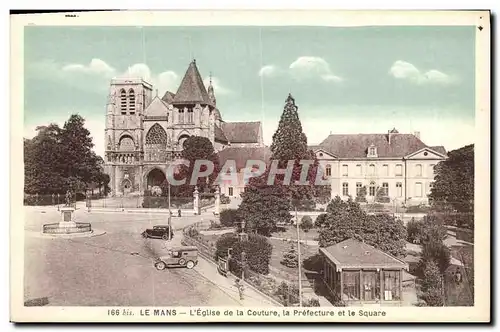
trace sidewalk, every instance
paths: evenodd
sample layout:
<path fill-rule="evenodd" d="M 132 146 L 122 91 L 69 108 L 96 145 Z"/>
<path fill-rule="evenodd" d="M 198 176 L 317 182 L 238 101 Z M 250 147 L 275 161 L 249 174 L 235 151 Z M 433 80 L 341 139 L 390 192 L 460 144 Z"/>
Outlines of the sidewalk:
<path fill-rule="evenodd" d="M 282 306 L 278 302 L 258 291 L 248 284 L 244 282 L 244 299 L 240 301 L 239 292 L 235 285 L 236 278 L 230 274 L 226 277 L 222 276 L 218 271 L 215 263 L 199 255 L 198 258 L 198 263 L 194 269 L 197 272 L 207 279 L 210 282 L 223 291 L 242 306 L 251 307 L 271 307 Z M 181 246 L 183 237 L 182 231 L 176 231 L 174 238 L 170 244 L 170 246 Z"/>
<path fill-rule="evenodd" d="M 198 265 L 194 269 L 240 304 L 241 306 L 248 307 L 275 307 L 280 305 L 274 302 L 266 296 L 256 291 L 250 286 L 244 282 L 244 299 L 240 301 L 239 292 L 235 285 L 235 277 L 231 275 L 225 277 L 219 274 L 215 264 L 201 257 L 199 257 Z"/>

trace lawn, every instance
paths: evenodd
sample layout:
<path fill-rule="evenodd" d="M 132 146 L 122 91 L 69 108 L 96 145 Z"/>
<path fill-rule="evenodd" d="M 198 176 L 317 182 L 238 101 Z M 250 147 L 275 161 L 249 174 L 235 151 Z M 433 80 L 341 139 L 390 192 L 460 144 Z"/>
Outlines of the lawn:
<path fill-rule="evenodd" d="M 279 262 L 283 259 L 284 254 L 288 252 L 293 244 L 296 251 L 297 249 L 297 241 L 288 241 L 273 239 L 269 239 L 269 240 L 273 247 L 270 264 L 271 268 L 273 274 L 280 278 L 290 280 L 298 280 L 297 268 L 289 268 Z M 303 260 L 318 253 L 318 246 L 314 246 L 301 244 L 301 260 Z M 215 249 L 216 240 L 222 235 L 202 235 L 201 238 L 204 244 Z M 290 230 L 284 233 L 280 233 L 279 237 L 285 238 L 285 234 L 290 234 L 289 237 L 291 237 L 292 233 L 295 235 L 292 239 L 296 239 L 296 233 L 294 233 Z M 317 232 L 309 232 L 307 240 L 311 240 L 316 236 Z M 304 234 L 301 230 L 301 239 Z"/>
<path fill-rule="evenodd" d="M 281 231 L 273 232 L 272 235 L 273 237 L 286 238 L 296 240 L 297 238 L 297 230 L 295 226 L 288 226 L 290 227 L 282 228 Z M 299 229 L 299 232 L 300 240 L 317 241 L 319 234 L 317 230 L 313 228 L 307 232 L 302 231 L 304 230 Z"/>

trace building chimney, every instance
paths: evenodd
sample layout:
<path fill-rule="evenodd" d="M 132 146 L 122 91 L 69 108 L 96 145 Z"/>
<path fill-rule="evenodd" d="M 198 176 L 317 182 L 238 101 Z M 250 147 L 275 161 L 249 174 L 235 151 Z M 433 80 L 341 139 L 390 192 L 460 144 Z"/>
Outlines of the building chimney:
<path fill-rule="evenodd" d="M 391 139 L 393 135 L 398 133 L 397 129 L 396 128 L 392 128 L 394 129 L 388 131 L 388 143 L 391 144 Z"/>
<path fill-rule="evenodd" d="M 419 140 L 420 138 L 420 132 L 419 131 L 415 131 L 414 133 L 414 137 L 415 135 Z"/>

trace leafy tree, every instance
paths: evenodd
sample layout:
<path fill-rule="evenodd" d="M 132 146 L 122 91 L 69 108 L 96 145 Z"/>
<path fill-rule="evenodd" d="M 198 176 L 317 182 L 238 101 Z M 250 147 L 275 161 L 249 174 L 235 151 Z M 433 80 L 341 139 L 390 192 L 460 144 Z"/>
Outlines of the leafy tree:
<path fill-rule="evenodd" d="M 296 268 L 298 265 L 298 254 L 293 245 L 294 244 L 292 244 L 288 252 L 284 253 L 283 259 L 280 262 L 281 264 L 286 266 L 290 268 Z"/>
<path fill-rule="evenodd" d="M 29 194 L 47 194 L 56 192 L 63 193 L 66 186 L 65 179 L 61 170 L 61 163 L 63 162 L 64 154 L 63 147 L 60 143 L 61 128 L 55 124 L 37 127 L 37 135 L 33 139 L 24 141 L 25 186 L 24 191 Z"/>
<path fill-rule="evenodd" d="M 406 232 L 403 222 L 387 214 L 368 215 L 359 205 L 350 198 L 345 202 L 338 196 L 327 205 L 326 214 L 319 215 L 315 225 L 319 228 L 319 244 L 323 247 L 329 246 L 343 241 L 350 238 L 354 238 L 396 256 L 405 256 L 405 246 Z"/>
<path fill-rule="evenodd" d="M 208 138 L 199 136 L 192 136 L 184 141 L 183 146 L 182 157 L 189 162 L 189 166 L 180 165 L 174 177 L 177 180 L 186 179 L 185 184 L 178 186 L 171 186 L 171 195 L 178 197 L 191 197 L 194 191 L 195 186 L 190 184 L 194 170 L 196 160 L 204 160 L 211 161 L 214 165 L 214 169 L 210 176 L 198 178 L 196 185 L 200 193 L 209 191 L 218 175 L 220 168 L 220 164 L 218 156 L 215 151 L 212 143 Z M 162 191 L 165 196 L 169 190 L 166 190 L 168 184 L 168 180 L 166 180 L 162 185 Z M 202 165 L 199 171 L 203 172 L 207 170 L 207 165 Z"/>
<path fill-rule="evenodd" d="M 318 228 L 322 228 L 322 227 L 326 226 L 326 220 L 327 214 L 325 213 L 321 213 L 316 219 L 314 223 L 314 227 Z"/>
<path fill-rule="evenodd" d="M 386 195 L 386 192 L 384 188 L 380 187 L 378 187 L 376 192 L 375 201 L 379 203 L 388 203 L 390 202 L 390 198 Z"/>
<path fill-rule="evenodd" d="M 216 242 L 216 257 L 227 257 L 227 249 L 232 248 L 231 258 L 229 261 L 229 270 L 236 275 L 241 275 L 242 267 L 242 252 L 246 252 L 246 267 L 253 271 L 262 274 L 269 274 L 269 264 L 272 252 L 272 246 L 266 237 L 256 234 L 249 234 L 247 241 L 240 241 L 235 233 L 223 234 Z"/>
<path fill-rule="evenodd" d="M 300 227 L 303 231 L 307 233 L 311 229 L 312 229 L 314 225 L 311 217 L 306 215 L 307 216 L 303 216 L 301 220 Z"/>
<path fill-rule="evenodd" d="M 303 301 L 303 306 L 306 307 L 320 307 L 320 303 L 318 299 L 316 298 L 310 298 L 310 299 Z"/>
<path fill-rule="evenodd" d="M 56 124 L 37 127 L 37 136 L 30 140 L 25 140 L 24 149 L 25 173 L 25 192 L 42 194 L 63 193 L 68 189 L 76 191 L 83 191 L 93 183 L 107 185 L 109 177 L 105 176 L 103 170 L 103 160 L 92 151 L 93 145 L 89 130 L 84 127 L 85 121 L 80 115 L 74 114 L 65 123 L 62 129 Z"/>
<path fill-rule="evenodd" d="M 73 185 L 77 187 L 84 186 L 92 181 L 93 170 L 96 166 L 96 162 L 95 154 L 92 150 L 93 146 L 92 139 L 89 132 L 84 126 L 85 121 L 80 115 L 74 114 L 65 123 L 62 131 L 60 140 L 64 147 L 64 153 L 65 161 L 62 165 L 64 178 L 68 179 L 68 186 Z"/>
<path fill-rule="evenodd" d="M 297 200 L 312 199 L 315 197 L 320 197 L 330 193 L 330 186 L 320 185 L 316 185 L 316 177 L 318 172 L 322 173 L 322 169 L 313 151 L 309 150 L 307 144 L 307 138 L 303 131 L 298 112 L 298 108 L 295 103 L 295 100 L 290 94 L 285 101 L 285 106 L 276 131 L 273 135 L 273 140 L 270 147 L 272 154 L 271 160 L 278 160 L 278 167 L 282 169 L 286 168 L 289 161 L 293 160 L 294 162 L 290 184 L 286 186 L 285 191 L 287 198 Z M 313 162 L 308 169 L 306 181 L 309 185 L 299 185 L 295 183 L 301 179 L 302 167 L 299 160 L 308 160 Z M 274 184 L 283 186 L 285 175 L 277 175 Z"/>
<path fill-rule="evenodd" d="M 366 198 L 367 190 L 366 186 L 363 186 L 358 192 L 355 199 L 356 202 L 360 202 L 365 203 L 367 202 Z"/>
<path fill-rule="evenodd" d="M 273 142 L 271 146 L 272 160 L 277 160 L 279 169 L 286 169 L 289 161 L 294 161 L 290 183 L 285 183 L 285 174 L 276 174 L 274 181 L 268 184 L 270 167 L 259 177 L 251 178 L 248 184 L 246 192 L 242 195 L 243 200 L 239 208 L 240 214 L 244 219 L 248 229 L 267 236 L 275 229 L 277 224 L 288 224 L 291 219 L 290 210 L 292 201 L 305 200 L 312 200 L 315 196 L 324 194 L 325 188 L 316 185 L 316 174 L 322 170 L 313 152 L 308 150 L 306 137 L 302 130 L 298 114 L 298 109 L 292 96 L 289 94 L 277 130 L 273 136 Z M 303 160 L 312 160 L 313 164 L 309 166 L 306 179 L 308 185 L 299 185 L 295 183 L 301 179 L 302 167 L 298 161 Z"/>
<path fill-rule="evenodd" d="M 238 225 L 240 222 L 240 218 L 238 213 L 238 209 L 224 209 L 220 214 L 220 221 L 221 225 L 230 227 Z"/>
<path fill-rule="evenodd" d="M 430 215 L 425 216 L 423 220 L 415 220 L 414 218 L 406 225 L 407 235 L 407 241 L 413 243 L 423 244 L 429 242 L 442 242 L 445 238 L 446 240 L 447 232 L 446 228 L 441 220 L 434 215 L 430 214 Z"/>
<path fill-rule="evenodd" d="M 302 267 L 307 270 L 311 271 L 320 272 L 324 267 L 324 263 L 323 258 L 321 254 L 317 253 L 317 254 L 310 256 L 307 258 L 303 260 L 303 264 Z"/>
<path fill-rule="evenodd" d="M 428 261 L 425 265 L 421 287 L 421 298 L 425 301 L 427 306 L 443 306 L 443 296 L 442 277 L 440 273 L 439 269 L 437 265 L 434 261 Z"/>
<path fill-rule="evenodd" d="M 277 224 L 288 224 L 292 217 L 289 212 L 290 210 L 290 203 L 282 193 L 279 186 L 270 186 L 260 183 L 255 183 L 261 181 L 267 181 L 263 176 L 258 178 L 251 178 L 245 191 L 242 195 L 242 201 L 238 209 L 238 213 L 243 219 L 245 223 L 245 230 L 248 232 L 254 232 L 268 237 L 276 228 Z"/>
<path fill-rule="evenodd" d="M 422 249 L 421 258 L 419 262 L 419 266 L 420 274 L 423 275 L 425 274 L 424 270 L 428 263 L 432 261 L 437 265 L 441 274 L 443 275 L 448 268 L 450 264 L 451 256 L 449 248 L 441 241 L 431 241 L 423 244 Z"/>
<path fill-rule="evenodd" d="M 459 212 L 465 212 L 469 213 L 474 211 L 474 145 L 472 144 L 449 152 L 447 159 L 437 164 L 435 168 L 436 175 L 435 182 L 430 195 L 432 204 L 437 207 L 450 207 Z"/>
<path fill-rule="evenodd" d="M 298 114 L 298 108 L 295 104 L 295 101 L 291 95 L 289 95 L 279 122 L 278 127 L 272 138 L 272 143 L 270 147 L 272 154 L 272 159 L 275 160 L 284 161 L 285 166 L 288 160 L 299 160 L 308 154 L 307 143 L 307 138 L 302 129 L 301 123 Z"/>
<path fill-rule="evenodd" d="M 281 298 L 281 302 L 286 306 L 290 306 L 294 304 L 295 303 L 299 303 L 299 290 L 297 286 L 293 284 L 288 284 L 287 282 L 283 281 L 279 284 L 279 285 L 275 292 L 275 294 Z"/>
<path fill-rule="evenodd" d="M 394 218 L 392 215 L 386 214 L 378 214 L 374 215 L 368 215 L 363 226 L 362 227 L 363 231 L 361 236 L 366 243 L 391 254 L 398 257 L 404 257 L 406 254 L 406 229 L 402 220 Z M 369 230 L 375 230 L 370 233 Z"/>

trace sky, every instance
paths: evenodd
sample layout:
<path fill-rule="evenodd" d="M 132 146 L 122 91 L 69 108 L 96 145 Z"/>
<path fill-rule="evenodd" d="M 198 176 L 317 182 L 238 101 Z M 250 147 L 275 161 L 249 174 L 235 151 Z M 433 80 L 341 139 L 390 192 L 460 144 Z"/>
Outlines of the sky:
<path fill-rule="evenodd" d="M 151 83 L 161 97 L 167 90 L 175 92 L 190 62 L 194 59 L 206 84 L 211 73 L 219 110 L 225 121 L 263 121 L 264 143 L 270 144 L 289 92 L 295 99 L 304 131 L 311 145 L 320 143 L 331 133 L 385 133 L 394 127 L 401 133 L 420 132 L 421 141 L 431 146 L 443 145 L 448 151 L 473 143 L 475 108 L 475 27 L 432 26 L 350 27 L 182 27 L 67 27 L 27 26 L 25 31 L 24 78 L 24 137 L 36 136 L 36 127 L 50 123 L 62 124 L 74 113 L 82 114 L 93 137 L 96 152 L 102 155 L 104 148 L 104 126 L 109 83 L 112 78 L 126 75 L 141 77 Z"/>

